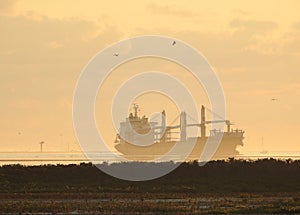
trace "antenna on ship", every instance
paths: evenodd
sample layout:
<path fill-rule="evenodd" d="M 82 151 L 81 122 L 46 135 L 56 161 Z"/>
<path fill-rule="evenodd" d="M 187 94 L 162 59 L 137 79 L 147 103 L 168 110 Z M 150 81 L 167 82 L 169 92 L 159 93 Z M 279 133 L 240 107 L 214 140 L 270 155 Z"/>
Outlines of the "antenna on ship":
<path fill-rule="evenodd" d="M 139 107 L 137 103 L 134 103 L 133 106 L 134 112 L 134 116 L 136 117 L 139 115 L 137 115 L 139 108 Z"/>

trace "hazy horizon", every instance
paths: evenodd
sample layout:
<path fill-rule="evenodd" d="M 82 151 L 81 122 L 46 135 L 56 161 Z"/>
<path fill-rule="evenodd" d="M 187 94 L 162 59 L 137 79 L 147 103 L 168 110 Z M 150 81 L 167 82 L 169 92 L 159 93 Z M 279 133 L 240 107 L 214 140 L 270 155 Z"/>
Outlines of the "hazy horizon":
<path fill-rule="evenodd" d="M 300 108 L 300 17 L 299 13 L 300 1 L 260 1 L 242 2 L 233 0 L 224 2 L 216 1 L 203 2 L 199 1 L 190 1 L 188 5 L 182 1 L 134 1 L 118 2 L 118 7 L 113 2 L 89 1 L 70 1 L 2 0 L 0 4 L 0 26 L 1 30 L 0 43 L 0 96 L 2 100 L 0 126 L 0 152 L 34 152 L 40 149 L 39 141 L 45 141 L 43 151 L 81 151 L 75 137 L 72 121 L 72 103 L 74 88 L 83 68 L 96 53 L 111 44 L 130 37 L 147 34 L 164 35 L 177 38 L 198 49 L 207 59 L 218 76 L 223 86 L 227 105 L 227 118 L 234 122 L 234 127 L 245 130 L 244 146 L 238 149 L 243 154 L 258 153 L 264 149 L 270 152 L 284 152 L 299 153 Z M 105 140 L 113 147 L 115 135 L 110 117 L 110 99 L 122 82 L 137 73 L 152 70 L 164 71 L 180 79 L 194 94 L 199 108 L 203 104 L 209 107 L 209 102 L 202 88 L 185 69 L 171 62 L 150 58 L 144 58 L 126 63 L 115 69 L 99 91 L 95 107 L 98 128 L 105 131 Z M 175 105 L 168 99 L 154 93 L 141 96 L 135 100 L 141 105 L 141 115 L 151 116 L 151 113 L 166 110 L 168 123 L 172 122 L 178 113 Z"/>

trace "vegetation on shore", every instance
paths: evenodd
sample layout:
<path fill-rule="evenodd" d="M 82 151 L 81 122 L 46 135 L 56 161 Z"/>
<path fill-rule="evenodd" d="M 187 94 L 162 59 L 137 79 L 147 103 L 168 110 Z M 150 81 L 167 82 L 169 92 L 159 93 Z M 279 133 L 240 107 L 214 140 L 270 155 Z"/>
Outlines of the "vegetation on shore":
<path fill-rule="evenodd" d="M 101 171 L 95 166 L 89 163 L 83 163 L 79 165 L 49 165 L 35 166 L 7 165 L 0 167 L 0 193 L 11 192 L 126 192 L 148 192 L 152 193 L 171 192 L 197 193 L 208 192 L 214 192 L 218 193 L 227 192 L 300 192 L 300 161 L 268 159 L 254 161 L 236 160 L 232 159 L 228 161 L 212 161 L 203 166 L 199 166 L 197 162 L 184 163 L 172 172 L 160 178 L 154 180 L 138 182 L 134 182 L 117 179 L 106 174 Z M 153 163 L 149 164 L 141 163 L 121 163 L 117 164 L 113 164 L 115 168 L 125 169 L 129 165 L 164 165 L 161 163 Z M 110 165 L 105 163 L 101 165 Z"/>
<path fill-rule="evenodd" d="M 184 163 L 172 172 L 158 179 L 141 182 L 126 181 L 114 178 L 102 172 L 95 166 L 89 163 L 83 163 L 79 165 L 50 165 L 34 166 L 8 165 L 0 167 L 0 214 L 15 213 L 31 213 L 96 214 L 192 214 L 206 213 L 210 214 L 243 213 L 247 214 L 268 213 L 300 213 L 300 161 L 267 159 L 253 161 L 235 160 L 231 159 L 227 161 L 212 161 L 203 166 L 199 166 L 197 162 Z M 164 165 L 160 163 L 119 163 L 113 168 L 124 168 L 128 165 Z M 101 165 L 110 166 L 105 163 Z"/>

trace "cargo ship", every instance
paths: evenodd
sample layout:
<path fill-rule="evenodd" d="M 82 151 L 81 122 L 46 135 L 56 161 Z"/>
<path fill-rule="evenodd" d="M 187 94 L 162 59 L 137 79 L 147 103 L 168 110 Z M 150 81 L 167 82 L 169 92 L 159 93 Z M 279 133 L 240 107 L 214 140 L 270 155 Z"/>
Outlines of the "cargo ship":
<path fill-rule="evenodd" d="M 139 105 L 134 103 L 133 110 L 125 120 L 120 123 L 119 133 L 116 135 L 115 144 L 115 149 L 128 159 L 135 160 L 154 160 L 163 156 L 172 150 L 175 145 L 180 150 L 184 151 L 188 144 L 194 144 L 192 149 L 184 160 L 198 160 L 207 142 L 208 138 L 222 135 L 221 140 L 211 159 L 217 160 L 235 157 L 239 155 L 238 147 L 243 146 L 244 131 L 240 129 L 231 129 L 232 122 L 223 119 L 212 121 L 208 121 L 205 116 L 207 108 L 202 105 L 201 108 L 201 119 L 200 123 L 195 123 L 191 124 L 187 123 L 187 115 L 185 112 L 181 112 L 179 125 L 166 125 L 166 113 L 163 109 L 161 113 L 161 123 L 151 121 L 145 116 L 140 117 L 138 113 Z M 215 129 L 210 131 L 209 135 L 206 134 L 206 126 L 213 123 L 225 123 L 226 127 L 224 131 L 220 129 Z M 189 137 L 187 135 L 187 128 L 197 126 L 200 130 L 201 136 Z M 177 154 L 170 155 L 170 160 L 180 159 L 180 156 L 176 157 Z"/>

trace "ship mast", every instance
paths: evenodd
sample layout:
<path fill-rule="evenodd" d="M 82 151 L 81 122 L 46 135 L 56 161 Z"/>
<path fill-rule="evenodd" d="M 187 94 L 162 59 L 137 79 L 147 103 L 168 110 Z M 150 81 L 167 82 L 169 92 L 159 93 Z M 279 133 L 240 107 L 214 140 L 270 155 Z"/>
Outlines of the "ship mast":
<path fill-rule="evenodd" d="M 139 107 L 137 103 L 134 103 L 133 105 L 134 113 L 134 117 L 138 117 L 137 112 L 138 114 L 138 109 Z"/>
<path fill-rule="evenodd" d="M 186 114 L 185 112 L 181 112 L 180 117 L 180 141 L 185 142 L 187 138 L 187 130 L 186 132 L 187 125 Z"/>
<path fill-rule="evenodd" d="M 201 109 L 201 122 L 200 126 L 201 130 L 201 137 L 205 137 L 206 135 L 206 127 L 205 123 L 206 125 L 205 112 L 205 108 L 202 104 Z"/>

